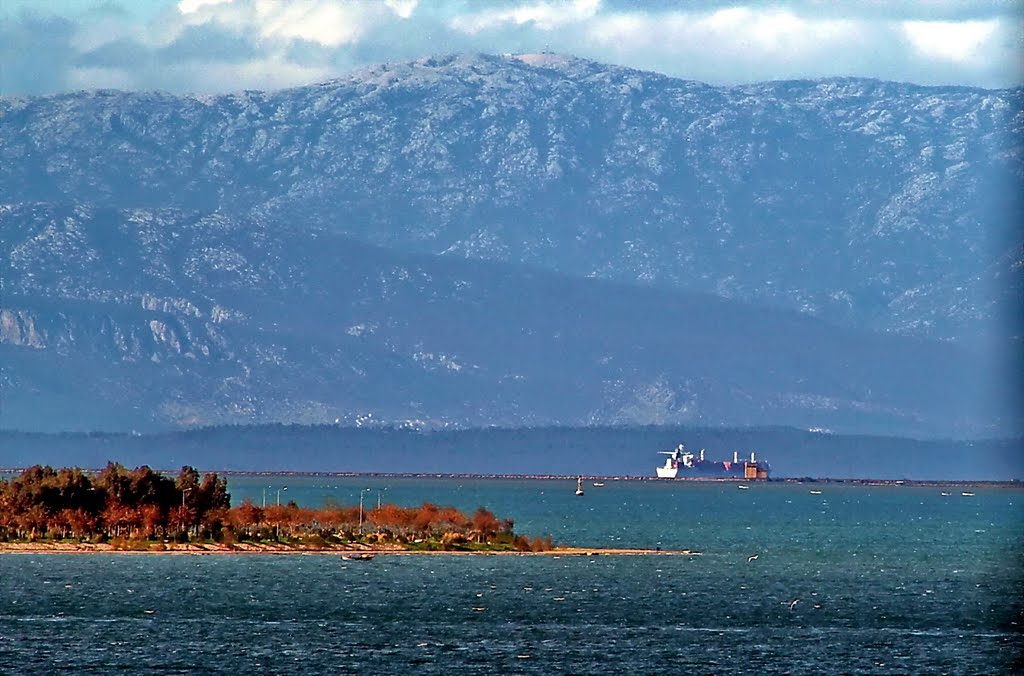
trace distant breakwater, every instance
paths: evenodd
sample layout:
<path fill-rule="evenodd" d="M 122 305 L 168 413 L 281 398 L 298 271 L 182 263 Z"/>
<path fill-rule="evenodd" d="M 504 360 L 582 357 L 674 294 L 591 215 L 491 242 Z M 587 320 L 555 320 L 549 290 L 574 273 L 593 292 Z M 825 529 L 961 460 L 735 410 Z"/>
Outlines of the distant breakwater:
<path fill-rule="evenodd" d="M 430 473 L 374 472 L 351 472 L 266 470 L 256 471 L 221 469 L 201 470 L 224 476 L 241 476 L 248 477 L 271 476 L 365 478 L 461 479 L 496 480 L 531 480 L 574 481 L 578 478 L 588 481 L 654 482 L 659 483 L 713 483 L 754 485 L 765 484 L 820 484 L 870 486 L 975 487 L 981 486 L 1013 488 L 1024 488 L 1024 481 L 1016 480 L 1003 481 L 981 480 L 903 480 L 859 478 L 799 477 L 775 477 L 767 479 L 753 480 L 740 477 L 687 477 L 667 478 L 639 475 L 535 474 Z M 12 474 L 24 471 L 23 467 L 0 468 L 0 474 Z M 156 469 L 155 471 L 167 474 L 177 473 L 177 469 Z M 98 472 L 102 469 L 83 469 L 87 472 Z"/>

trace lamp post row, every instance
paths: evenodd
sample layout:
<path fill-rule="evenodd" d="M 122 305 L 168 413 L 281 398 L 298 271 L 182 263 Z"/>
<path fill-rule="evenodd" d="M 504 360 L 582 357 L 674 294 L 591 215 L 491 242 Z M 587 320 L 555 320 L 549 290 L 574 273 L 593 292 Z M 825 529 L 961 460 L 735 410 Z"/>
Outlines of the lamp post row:
<path fill-rule="evenodd" d="M 362 488 L 359 494 L 359 528 L 361 533 L 364 520 L 364 495 L 372 490 L 371 488 Z M 380 509 L 382 505 L 382 493 L 387 490 L 387 487 L 377 489 L 377 508 Z M 276 503 L 279 507 L 281 503 L 281 492 L 289 490 L 287 486 L 276 489 Z M 265 486 L 262 490 L 262 506 L 266 508 L 266 496 L 267 488 L 274 488 Z M 187 489 L 183 491 L 182 502 L 184 508 L 185 494 L 192 489 Z"/>
<path fill-rule="evenodd" d="M 276 504 L 280 507 L 281 493 L 283 491 L 288 491 L 288 486 L 284 486 L 276 489 Z M 267 489 L 269 488 L 273 489 L 273 486 L 262 487 L 262 507 L 265 508 L 267 503 L 266 498 Z"/>

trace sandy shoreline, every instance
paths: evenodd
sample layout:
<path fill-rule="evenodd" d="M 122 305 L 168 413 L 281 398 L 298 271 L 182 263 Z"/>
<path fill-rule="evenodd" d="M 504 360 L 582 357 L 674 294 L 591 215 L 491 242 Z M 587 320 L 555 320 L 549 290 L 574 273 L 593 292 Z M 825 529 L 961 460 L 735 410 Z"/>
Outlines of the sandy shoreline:
<path fill-rule="evenodd" d="M 76 543 L 0 543 L 0 554 L 88 554 L 93 553 L 116 554 L 175 555 L 245 554 L 250 555 L 324 555 L 356 552 L 386 555 L 416 556 L 420 555 L 477 556 L 544 556 L 657 555 L 697 556 L 702 553 L 690 550 L 671 550 L 649 549 L 559 547 L 543 552 L 494 551 L 427 551 L 375 546 L 318 548 L 312 547 L 288 547 L 245 543 L 233 545 L 205 544 L 191 544 L 165 545 L 166 549 L 128 550 L 115 548 L 108 544 Z"/>

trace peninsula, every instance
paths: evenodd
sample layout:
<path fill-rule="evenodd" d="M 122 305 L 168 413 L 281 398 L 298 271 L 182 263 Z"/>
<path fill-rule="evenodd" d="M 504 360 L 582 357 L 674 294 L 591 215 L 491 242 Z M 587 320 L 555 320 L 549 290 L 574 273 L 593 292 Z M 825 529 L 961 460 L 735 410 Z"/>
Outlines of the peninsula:
<path fill-rule="evenodd" d="M 220 553 L 256 554 L 360 552 L 378 554 L 540 554 L 564 555 L 629 554 L 696 554 L 690 551 L 556 547 L 550 537 L 515 534 L 512 519 L 500 519 L 483 506 L 469 516 L 455 508 L 425 502 L 415 508 L 384 503 L 372 509 L 331 504 L 316 509 L 294 504 L 258 506 L 247 499 L 232 507 L 225 479 L 212 472 L 202 476 L 193 467 L 183 467 L 175 479 L 144 466 L 131 470 L 111 462 L 100 473 L 90 473 L 77 468 L 30 467 L 8 481 L 0 481 L 0 553 L 38 553 L 133 552 L 201 554 Z"/>

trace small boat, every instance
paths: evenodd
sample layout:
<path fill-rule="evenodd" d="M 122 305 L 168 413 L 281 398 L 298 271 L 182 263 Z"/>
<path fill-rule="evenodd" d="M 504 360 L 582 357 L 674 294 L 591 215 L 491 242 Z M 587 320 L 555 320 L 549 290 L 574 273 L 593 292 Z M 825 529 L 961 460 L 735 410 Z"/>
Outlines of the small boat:
<path fill-rule="evenodd" d="M 738 485 L 737 488 L 741 490 L 748 490 L 750 487 L 747 485 Z"/>
<path fill-rule="evenodd" d="M 581 496 L 585 494 L 582 488 L 582 477 L 578 477 L 576 490 L 575 493 L 576 496 Z"/>
<path fill-rule="evenodd" d="M 602 482 L 594 482 L 593 485 L 595 487 L 603 487 L 605 484 Z"/>
<path fill-rule="evenodd" d="M 819 490 L 809 490 L 810 494 L 815 495 L 821 495 L 823 491 Z"/>
<path fill-rule="evenodd" d="M 939 493 L 942 496 L 950 496 L 951 494 L 952 493 L 945 491 L 943 491 Z"/>
<path fill-rule="evenodd" d="M 963 496 L 973 496 L 976 494 L 973 492 L 964 491 L 960 493 Z"/>
<path fill-rule="evenodd" d="M 343 560 L 354 561 L 366 561 L 371 560 L 375 557 L 373 553 L 365 552 L 354 552 L 350 553 L 342 554 L 341 557 Z"/>

